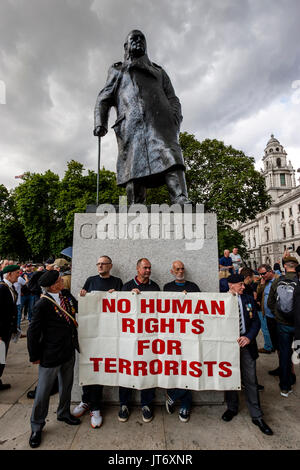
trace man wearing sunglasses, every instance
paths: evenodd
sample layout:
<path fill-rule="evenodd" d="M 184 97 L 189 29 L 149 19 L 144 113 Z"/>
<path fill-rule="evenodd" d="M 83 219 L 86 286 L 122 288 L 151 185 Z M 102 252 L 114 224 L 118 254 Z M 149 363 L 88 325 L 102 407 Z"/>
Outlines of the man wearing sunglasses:
<path fill-rule="evenodd" d="M 121 279 L 110 274 L 113 266 L 111 258 L 105 255 L 99 258 L 96 264 L 98 272 L 98 275 L 88 277 L 83 287 L 80 291 L 80 296 L 84 296 L 88 293 L 94 291 L 106 291 L 110 292 L 122 290 L 123 283 Z M 102 423 L 102 417 L 100 411 L 103 389 L 103 385 L 94 384 L 96 385 L 89 385 L 83 386 L 83 390 L 82 401 L 74 409 L 72 413 L 74 417 L 81 417 L 86 411 L 90 410 L 91 422 L 91 426 L 94 428 L 99 428 Z"/>
<path fill-rule="evenodd" d="M 287 300 L 290 294 L 292 295 L 297 284 L 298 280 L 296 273 L 296 268 L 299 263 L 295 257 L 289 256 L 283 259 L 283 266 L 285 270 L 285 275 L 280 277 L 273 282 L 270 291 L 267 304 L 270 309 L 275 316 L 277 324 L 279 355 L 279 361 L 280 365 L 279 370 L 279 385 L 281 390 L 280 395 L 287 398 L 292 391 L 292 387 L 296 380 L 292 360 L 292 344 L 294 337 L 295 329 L 294 324 L 293 305 L 290 311 L 282 311 L 279 306 L 281 306 L 281 302 Z M 282 291 L 285 298 L 287 299 L 281 297 Z"/>
<path fill-rule="evenodd" d="M 261 313 L 260 317 L 261 321 L 262 329 L 265 341 L 264 348 L 259 349 L 259 353 L 270 353 L 274 350 L 278 351 L 278 347 L 277 324 L 275 317 L 267 305 L 270 289 L 273 282 L 278 276 L 273 271 L 271 266 L 267 264 L 263 264 L 258 267 L 258 272 L 260 276 L 260 280 L 257 289 L 257 301 L 259 305 Z M 273 371 L 269 371 L 270 375 L 273 375 Z"/>

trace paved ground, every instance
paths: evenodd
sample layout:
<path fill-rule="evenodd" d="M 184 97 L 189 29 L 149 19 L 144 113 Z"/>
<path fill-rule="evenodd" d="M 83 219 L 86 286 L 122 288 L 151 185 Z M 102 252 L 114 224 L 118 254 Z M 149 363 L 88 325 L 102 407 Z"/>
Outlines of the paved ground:
<path fill-rule="evenodd" d="M 264 418 L 274 431 L 274 436 L 270 437 L 265 436 L 252 424 L 242 393 L 240 414 L 229 423 L 222 422 L 221 417 L 226 405 L 198 406 L 193 409 L 190 422 L 186 424 L 179 422 L 177 414 L 169 416 L 161 405 L 155 408 L 155 418 L 149 425 L 142 422 L 139 408 L 134 408 L 128 423 L 120 423 L 117 418 L 118 406 L 110 406 L 103 409 L 103 424 L 101 429 L 91 429 L 89 415 L 83 416 L 81 426 L 69 426 L 56 420 L 56 407 L 58 395 L 52 396 L 46 425 L 43 432 L 43 442 L 39 449 L 56 450 L 147 450 L 184 450 L 241 449 L 246 450 L 279 449 L 300 449 L 300 385 L 299 366 L 296 365 L 297 383 L 294 387 L 294 392 L 287 399 L 279 395 L 278 380 L 268 375 L 267 370 L 277 367 L 277 354 L 268 355 L 261 355 L 257 362 L 259 383 L 265 385 L 265 391 L 260 393 L 262 407 L 264 411 Z M 0 392 L 0 450 L 29 449 L 28 442 L 30 434 L 30 419 L 32 400 L 26 398 L 26 393 L 36 385 L 38 367 L 29 363 L 26 346 L 26 337 L 15 344 L 11 344 L 3 380 L 13 385 L 10 390 Z M 261 336 L 259 342 L 261 346 Z"/>

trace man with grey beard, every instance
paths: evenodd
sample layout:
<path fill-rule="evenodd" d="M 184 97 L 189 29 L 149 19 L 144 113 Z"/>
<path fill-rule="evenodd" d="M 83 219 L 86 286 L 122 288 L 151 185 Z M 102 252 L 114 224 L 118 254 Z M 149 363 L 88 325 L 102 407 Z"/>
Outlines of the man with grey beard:
<path fill-rule="evenodd" d="M 166 409 L 168 414 L 172 414 L 175 410 L 175 404 L 176 400 L 180 400 L 180 405 L 179 418 L 181 422 L 188 422 L 190 417 L 190 413 L 192 401 L 192 395 L 190 390 L 180 389 L 168 389 L 167 392 L 166 403 L 165 401 Z M 169 292 L 182 292 L 186 294 L 190 292 L 200 292 L 199 286 L 193 282 L 185 280 L 185 267 L 183 262 L 179 260 L 173 261 L 172 267 L 170 272 L 175 279 L 172 282 L 165 284 L 163 290 Z"/>

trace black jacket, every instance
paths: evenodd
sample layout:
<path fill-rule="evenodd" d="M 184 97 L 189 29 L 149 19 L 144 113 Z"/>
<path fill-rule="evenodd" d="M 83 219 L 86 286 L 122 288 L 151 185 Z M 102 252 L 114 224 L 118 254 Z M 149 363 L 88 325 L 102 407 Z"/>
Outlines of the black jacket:
<path fill-rule="evenodd" d="M 257 311 L 256 303 L 253 297 L 246 294 L 242 294 L 241 297 L 243 309 L 246 333 L 242 336 L 246 336 L 250 340 L 250 344 L 246 347 L 249 351 L 251 356 L 254 360 L 258 358 L 258 350 L 256 340 L 256 338 L 260 330 L 261 325 L 259 317 Z"/>
<path fill-rule="evenodd" d="M 31 363 L 40 360 L 40 364 L 44 367 L 55 367 L 64 363 L 71 359 L 76 349 L 79 351 L 78 337 L 77 330 L 72 320 L 68 322 L 60 310 L 49 300 L 45 298 L 41 298 L 34 304 L 32 319 L 27 334 L 27 344 Z M 62 293 L 65 299 L 66 307 L 67 312 L 74 317 L 77 310 L 77 300 L 67 291 L 62 289 Z"/>
<path fill-rule="evenodd" d="M 12 333 L 16 333 L 17 329 L 17 308 L 12 296 L 11 292 L 8 286 L 4 282 L 0 284 L 0 337 L 4 340 L 8 340 Z"/>
<path fill-rule="evenodd" d="M 41 276 L 42 275 L 48 271 L 46 270 L 42 270 L 44 271 L 35 271 L 31 277 L 28 283 L 28 288 L 31 294 L 40 296 L 42 292 L 41 287 L 40 287 L 38 282 Z"/>

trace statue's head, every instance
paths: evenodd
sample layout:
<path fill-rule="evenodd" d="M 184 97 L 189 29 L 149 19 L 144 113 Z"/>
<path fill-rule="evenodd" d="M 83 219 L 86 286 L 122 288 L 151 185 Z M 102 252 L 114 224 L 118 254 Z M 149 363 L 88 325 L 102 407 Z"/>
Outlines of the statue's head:
<path fill-rule="evenodd" d="M 140 57 L 146 54 L 147 50 L 146 39 L 143 33 L 139 30 L 132 30 L 127 36 L 126 40 L 124 44 L 125 54 L 125 60 L 131 57 L 131 58 L 136 57 L 134 58 Z"/>

